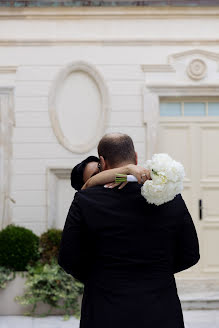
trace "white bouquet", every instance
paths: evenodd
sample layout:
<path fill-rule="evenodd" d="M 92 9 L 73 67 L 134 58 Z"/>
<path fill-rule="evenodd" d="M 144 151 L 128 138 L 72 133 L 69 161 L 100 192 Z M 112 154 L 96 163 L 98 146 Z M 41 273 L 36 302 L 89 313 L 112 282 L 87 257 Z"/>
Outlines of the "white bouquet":
<path fill-rule="evenodd" d="M 185 175 L 184 168 L 182 164 L 174 160 L 167 154 L 163 153 L 153 154 L 152 160 L 147 161 L 144 167 L 150 171 L 151 179 L 153 180 L 146 180 L 141 189 L 141 194 L 147 201 L 149 203 L 157 205 L 160 205 L 173 199 L 178 194 L 183 190 L 183 179 Z M 138 181 L 135 177 L 131 176 L 127 176 L 126 180 L 123 181 Z M 122 182 L 122 177 L 118 174 L 116 182 Z"/>

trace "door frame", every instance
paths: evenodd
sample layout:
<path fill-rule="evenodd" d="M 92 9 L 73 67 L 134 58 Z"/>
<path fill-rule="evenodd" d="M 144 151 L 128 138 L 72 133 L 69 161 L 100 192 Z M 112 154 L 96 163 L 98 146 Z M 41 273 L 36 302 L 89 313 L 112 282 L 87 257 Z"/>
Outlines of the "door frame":
<path fill-rule="evenodd" d="M 15 126 L 14 107 L 14 87 L 0 87 L 0 141 L 1 139 L 0 148 L 0 204 L 0 229 L 5 227 L 12 222 L 12 202 L 15 202 L 10 195 L 11 191 L 11 183 L 12 169 L 11 165 L 12 153 L 12 141 L 13 127 Z"/>
<path fill-rule="evenodd" d="M 142 89 L 143 103 L 143 121 L 145 125 L 146 135 L 145 149 L 146 159 L 150 159 L 153 153 L 156 153 L 157 147 L 157 141 L 159 125 L 160 118 L 159 111 L 160 106 L 160 102 L 162 98 L 172 98 L 179 97 L 177 98 L 196 97 L 204 97 L 208 98 L 213 97 L 218 97 L 219 93 L 219 85 L 212 84 L 212 85 L 205 84 L 201 85 L 187 84 L 188 85 L 167 84 L 163 85 L 157 84 L 155 85 L 151 84 L 144 84 Z M 171 118 L 171 122 L 176 121 L 177 123 L 177 118 Z M 197 121 L 205 119 L 197 117 Z M 186 118 L 188 122 L 189 118 L 190 117 Z"/>

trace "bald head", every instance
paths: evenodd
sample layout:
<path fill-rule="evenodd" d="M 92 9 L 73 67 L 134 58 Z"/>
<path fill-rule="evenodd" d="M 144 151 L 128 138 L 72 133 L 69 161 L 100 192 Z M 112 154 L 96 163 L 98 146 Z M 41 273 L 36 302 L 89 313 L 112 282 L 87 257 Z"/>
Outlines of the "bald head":
<path fill-rule="evenodd" d="M 98 145 L 98 153 L 100 158 L 102 156 L 107 163 L 109 168 L 118 167 L 127 164 L 136 164 L 136 155 L 133 142 L 130 136 L 120 133 L 111 133 L 103 136 Z"/>

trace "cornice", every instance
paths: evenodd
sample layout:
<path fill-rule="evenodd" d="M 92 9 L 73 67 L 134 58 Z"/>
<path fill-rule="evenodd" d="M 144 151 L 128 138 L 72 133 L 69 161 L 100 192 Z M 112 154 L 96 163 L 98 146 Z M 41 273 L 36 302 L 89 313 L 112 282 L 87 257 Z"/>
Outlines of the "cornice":
<path fill-rule="evenodd" d="M 168 64 L 157 64 L 159 65 L 153 64 L 155 65 L 141 65 L 142 71 L 145 72 L 175 72 L 175 71 L 174 67 Z"/>
<path fill-rule="evenodd" d="M 80 38 L 64 39 L 32 39 L 34 38 L 29 39 L 25 38 L 26 39 L 6 39 L 0 38 L 0 46 L 49 46 L 80 45 L 91 45 L 110 46 L 114 45 L 123 46 L 171 46 L 179 45 L 180 46 L 186 45 L 195 47 L 200 46 L 208 46 L 219 45 L 219 38 L 217 39 L 173 39 L 174 38 L 166 39 L 149 39 L 145 38 L 145 39 L 132 38 L 128 39 L 122 38 L 123 39 L 113 38 L 104 39 L 100 38 L 94 38 L 84 39 Z M 164 69 L 169 69 L 164 67 Z"/>
<path fill-rule="evenodd" d="M 167 84 L 163 85 L 157 84 L 153 84 L 149 85 L 146 85 L 145 92 L 148 92 L 148 90 L 163 97 L 172 96 L 218 96 L 219 90 L 219 85 L 217 84 L 205 84 L 201 85 L 189 84 L 178 84 L 180 85 L 174 84 Z"/>
<path fill-rule="evenodd" d="M 1 87 L 0 85 L 0 95 L 3 94 L 12 94 L 13 90 L 14 90 L 14 87 Z"/>
<path fill-rule="evenodd" d="M 53 8 L 26 8 L 22 7 L 18 8 L 9 8 L 1 7 L 0 14 L 0 19 L 34 19 L 38 20 L 59 19 L 91 19 L 113 19 L 117 18 L 122 19 L 157 19 L 186 18 L 215 17 L 219 17 L 219 6 L 212 7 L 155 7 L 157 8 L 149 7 L 142 7 L 137 7 L 76 7 L 64 8 L 60 7 L 56 8 L 52 7 Z"/>
<path fill-rule="evenodd" d="M 7 74 L 5 73 L 10 74 L 15 74 L 17 69 L 17 66 L 0 66 L 0 74 Z"/>

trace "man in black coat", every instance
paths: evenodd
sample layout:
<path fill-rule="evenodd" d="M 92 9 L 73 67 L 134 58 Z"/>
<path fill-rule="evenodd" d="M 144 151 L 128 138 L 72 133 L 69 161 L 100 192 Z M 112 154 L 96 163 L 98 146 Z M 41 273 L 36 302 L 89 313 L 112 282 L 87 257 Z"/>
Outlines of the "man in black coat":
<path fill-rule="evenodd" d="M 59 265 L 69 274 L 84 283 L 84 292 L 82 302 L 80 328 L 185 328 L 181 305 L 177 292 L 174 273 L 187 269 L 197 263 L 200 257 L 199 252 L 199 244 L 195 227 L 189 212 L 181 195 L 177 195 L 172 201 L 159 206 L 148 204 L 141 194 L 141 185 L 136 182 L 127 184 L 123 189 L 115 188 L 111 189 L 100 186 L 93 187 L 77 192 L 71 205 L 67 216 L 63 232 L 58 260 Z M 136 155 L 132 141 L 129 136 L 121 134 L 111 134 L 103 137 L 99 144 L 98 149 L 102 170 L 122 166 L 129 163 L 136 164 Z"/>

